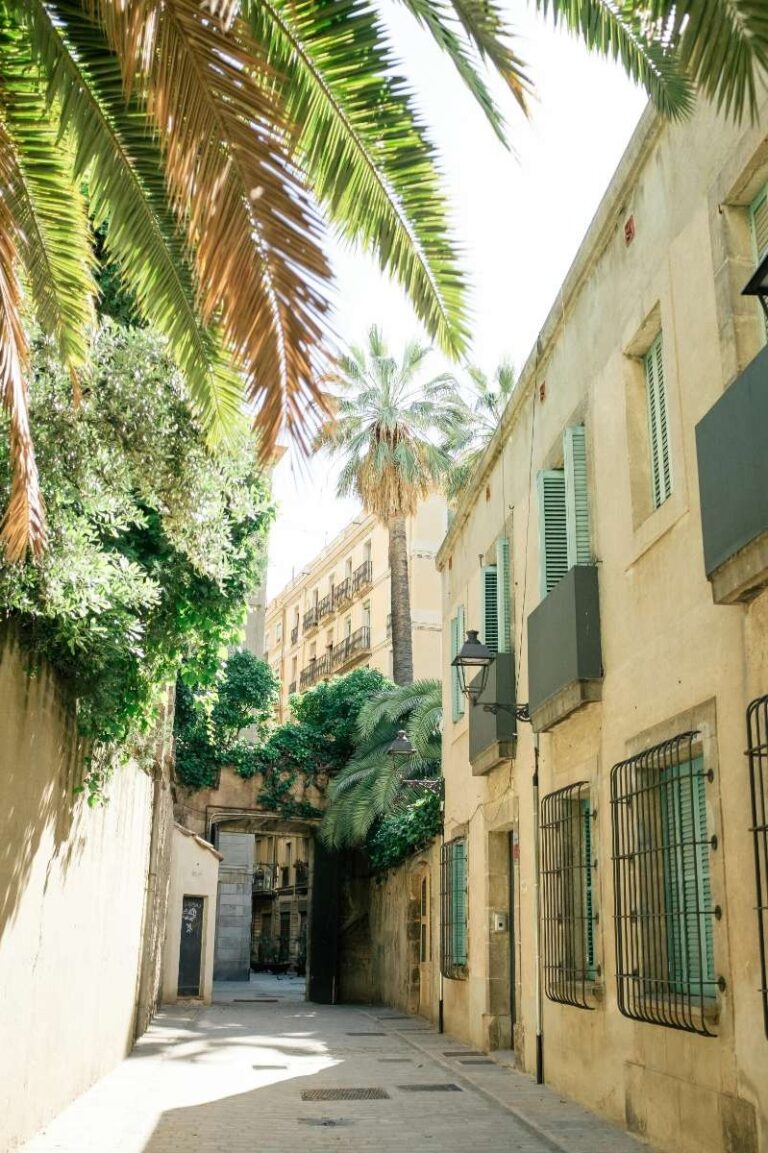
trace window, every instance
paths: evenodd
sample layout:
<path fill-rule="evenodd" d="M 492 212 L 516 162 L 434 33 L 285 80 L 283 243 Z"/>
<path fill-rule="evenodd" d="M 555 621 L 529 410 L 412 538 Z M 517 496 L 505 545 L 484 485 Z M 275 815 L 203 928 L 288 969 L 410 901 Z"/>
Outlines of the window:
<path fill-rule="evenodd" d="M 757 266 L 768 250 L 768 184 L 758 194 L 752 203 L 749 210 L 755 265 Z M 762 310 L 762 306 L 758 303 L 760 310 L 764 333 L 768 338 L 768 318 Z"/>
<path fill-rule="evenodd" d="M 450 620 L 450 639 L 451 661 L 457 656 L 464 641 L 465 633 L 464 608 L 459 606 L 455 617 Z M 461 689 L 458 669 L 451 664 L 450 672 L 451 676 L 451 688 L 452 718 L 454 722 L 458 721 L 464 713 L 464 699 Z"/>
<path fill-rule="evenodd" d="M 280 621 L 276 623 L 275 630 L 275 640 L 276 644 L 281 642 L 282 638 L 282 622 Z"/>
<path fill-rule="evenodd" d="M 661 332 L 646 353 L 644 360 L 648 409 L 652 496 L 654 508 L 658 508 L 671 496 L 672 484 L 667 407 L 664 374 L 663 343 Z"/>
<path fill-rule="evenodd" d="M 761 971 L 760 988 L 765 1032 L 768 1037 L 768 696 L 764 696 L 750 703 L 747 713 L 748 745 L 747 751 L 749 760 L 752 819 L 751 823 L 754 842 L 756 897 L 755 906 L 757 911 L 759 952 Z"/>
<path fill-rule="evenodd" d="M 421 879 L 420 888 L 420 962 L 425 963 L 431 960 L 431 945 L 429 933 L 429 880 L 428 875 L 424 874 Z"/>
<path fill-rule="evenodd" d="M 544 988 L 549 999 L 591 1010 L 590 987 L 598 976 L 595 955 L 595 908 L 592 815 L 588 782 L 579 782 L 543 797 L 541 817 L 541 861 Z"/>
<path fill-rule="evenodd" d="M 481 639 L 493 653 L 511 652 L 510 572 L 510 557 L 509 542 L 507 538 L 499 538 L 496 543 L 496 563 L 482 567 L 481 606 Z"/>
<path fill-rule="evenodd" d="M 714 774 L 706 772 L 698 733 L 689 731 L 614 766 L 611 773 L 611 795 L 616 915 L 617 980 L 619 1009 L 626 1017 L 712 1036 L 711 1024 L 717 989 L 714 961 L 713 920 L 717 914 L 711 897 L 710 854 L 716 843 L 707 833 L 706 788 Z"/>
<path fill-rule="evenodd" d="M 362 607 L 362 627 L 365 628 L 370 629 L 371 619 L 371 611 L 370 602 L 366 601 Z"/>
<path fill-rule="evenodd" d="M 265 633 L 264 642 L 265 653 L 269 651 L 270 645 L 270 631 L 266 629 Z"/>
<path fill-rule="evenodd" d="M 540 531 L 540 586 L 543 599 L 572 567 L 579 564 L 592 564 L 592 556 L 587 475 L 586 438 L 584 425 L 566 427 L 563 438 L 564 468 L 543 471 L 538 474 L 539 521 Z"/>
<path fill-rule="evenodd" d="M 345 578 L 351 578 L 352 574 L 352 557 L 348 557 L 345 563 Z"/>
<path fill-rule="evenodd" d="M 352 631 L 352 620 L 351 615 L 345 619 L 344 632 L 345 638 L 350 638 Z"/>
<path fill-rule="evenodd" d="M 467 849 L 466 838 L 455 838 L 443 846 L 441 853 L 441 970 L 444 976 L 451 977 L 463 976 L 467 966 Z"/>

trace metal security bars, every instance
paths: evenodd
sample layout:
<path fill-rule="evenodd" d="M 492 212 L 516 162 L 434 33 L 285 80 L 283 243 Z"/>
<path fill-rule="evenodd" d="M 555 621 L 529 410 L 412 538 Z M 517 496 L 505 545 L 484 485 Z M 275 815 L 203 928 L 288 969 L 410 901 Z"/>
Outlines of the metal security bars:
<path fill-rule="evenodd" d="M 466 976 L 467 954 L 467 844 L 465 838 L 456 838 L 443 846 L 441 852 L 441 970 L 444 976 L 451 978 Z"/>
<path fill-rule="evenodd" d="M 714 775 L 705 769 L 698 732 L 686 732 L 615 765 L 611 772 L 611 796 L 616 929 L 618 1004 L 623 1015 L 637 1020 L 711 1036 L 716 1013 L 718 981 L 715 973 L 713 921 L 720 911 L 712 904 L 709 857 L 718 840 L 707 833 L 706 790 Z"/>
<path fill-rule="evenodd" d="M 592 838 L 593 820 L 588 782 L 579 782 L 544 796 L 541 809 L 542 947 L 544 986 L 547 997 L 554 1001 L 586 1009 L 595 1008 L 589 999 L 598 973 L 595 956 L 595 935 L 596 913 L 595 905 Z"/>
<path fill-rule="evenodd" d="M 755 859 L 756 903 L 761 978 L 760 991 L 762 999 L 765 1032 L 768 1037 L 768 704 L 768 696 L 764 696 L 751 702 L 747 711 L 748 755 L 750 778 L 751 804 Z"/>

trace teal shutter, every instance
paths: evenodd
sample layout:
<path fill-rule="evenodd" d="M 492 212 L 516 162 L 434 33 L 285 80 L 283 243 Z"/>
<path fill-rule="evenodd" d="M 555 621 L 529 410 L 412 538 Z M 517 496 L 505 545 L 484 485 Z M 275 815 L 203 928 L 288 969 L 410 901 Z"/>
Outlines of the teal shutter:
<path fill-rule="evenodd" d="M 498 651 L 504 653 L 512 652 L 511 580 L 510 553 L 510 547 L 508 537 L 497 538 L 496 547 L 497 565 L 497 611 L 498 633 Z"/>
<path fill-rule="evenodd" d="M 586 445 L 585 429 L 583 425 L 567 427 L 564 433 L 564 461 L 567 540 L 567 558 L 568 566 L 591 564 L 592 560 L 588 489 Z"/>
<path fill-rule="evenodd" d="M 498 591 L 498 575 L 496 566 L 484 566 L 481 571 L 481 639 L 494 655 L 499 651 Z"/>
<path fill-rule="evenodd" d="M 750 218 L 752 233 L 755 264 L 759 264 L 768 249 L 768 185 L 766 185 L 757 196 L 750 207 Z M 768 318 L 763 311 L 762 306 L 758 303 L 765 334 L 768 336 Z"/>
<path fill-rule="evenodd" d="M 450 620 L 450 637 L 451 661 L 457 656 L 464 641 L 464 609 L 461 605 L 457 611 L 457 616 Z M 461 691 L 458 668 L 451 666 L 450 671 L 451 683 L 452 720 L 456 723 L 464 713 L 464 698 Z"/>
<path fill-rule="evenodd" d="M 540 563 L 540 590 L 542 599 L 551 591 L 568 570 L 567 523 L 565 492 L 565 476 L 562 470 L 541 471 L 537 478 L 539 507 Z"/>
<path fill-rule="evenodd" d="M 671 496 L 672 482 L 666 396 L 664 374 L 663 345 L 661 332 L 645 356 L 645 368 L 647 391 L 651 464 L 652 497 L 655 509 L 659 507 Z"/>
<path fill-rule="evenodd" d="M 705 781 L 702 756 L 675 767 L 674 774 L 662 790 L 662 825 L 667 937 L 667 961 L 671 987 L 678 993 L 715 996 L 715 978 L 709 845 L 707 831 Z"/>
<path fill-rule="evenodd" d="M 590 800 L 588 797 L 580 799 L 583 860 L 585 864 L 584 879 L 584 906 L 583 910 L 584 926 L 584 970 L 588 979 L 594 979 L 596 974 L 595 957 L 594 926 L 594 903 L 592 853 L 592 818 Z"/>
<path fill-rule="evenodd" d="M 451 894 L 452 960 L 455 965 L 465 965 L 467 961 L 467 916 L 466 893 L 466 841 L 458 840 L 453 843 L 451 862 Z"/>

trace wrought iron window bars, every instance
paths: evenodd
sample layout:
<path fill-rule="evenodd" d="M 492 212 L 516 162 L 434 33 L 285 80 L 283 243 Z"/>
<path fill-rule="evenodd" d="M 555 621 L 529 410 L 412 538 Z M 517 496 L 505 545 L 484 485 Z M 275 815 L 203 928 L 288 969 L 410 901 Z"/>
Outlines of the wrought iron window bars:
<path fill-rule="evenodd" d="M 751 808 L 755 863 L 756 907 L 758 923 L 758 939 L 761 980 L 760 985 L 765 1033 L 768 1037 L 768 694 L 751 702 L 747 709 L 748 757 L 750 780 Z"/>

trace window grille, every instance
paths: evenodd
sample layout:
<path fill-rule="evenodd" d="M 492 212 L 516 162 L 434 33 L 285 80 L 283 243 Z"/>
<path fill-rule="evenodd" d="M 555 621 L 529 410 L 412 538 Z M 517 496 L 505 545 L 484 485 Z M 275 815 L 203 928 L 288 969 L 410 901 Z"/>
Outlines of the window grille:
<path fill-rule="evenodd" d="M 711 771 L 705 771 L 698 732 L 686 732 L 615 765 L 611 772 L 611 790 L 618 996 L 619 1010 L 629 1018 L 711 1036 L 718 984 L 714 964 L 713 919 L 720 914 L 711 901 L 710 854 L 718 842 L 707 833 L 706 784 L 714 779 Z"/>
<path fill-rule="evenodd" d="M 593 880 L 592 815 L 588 782 L 579 782 L 543 797 L 541 814 L 542 944 L 545 993 L 550 1000 L 591 1010 L 590 992 L 598 973 L 595 956 L 595 932 L 596 916 Z"/>
<path fill-rule="evenodd" d="M 456 838 L 443 846 L 441 853 L 441 971 L 445 977 L 456 977 L 465 975 L 467 962 L 467 846 L 465 838 Z"/>
<path fill-rule="evenodd" d="M 645 356 L 645 367 L 648 407 L 649 430 L 651 461 L 651 473 L 652 495 L 654 508 L 658 508 L 670 497 L 672 490 L 672 481 L 664 365 L 662 334 L 660 332 Z"/>
<path fill-rule="evenodd" d="M 761 973 L 760 993 L 762 998 L 764 1029 L 768 1037 L 768 696 L 764 696 L 750 703 L 747 712 L 748 746 L 747 753 L 749 761 L 752 821 L 755 858 L 756 906 L 758 921 L 758 936 Z"/>

